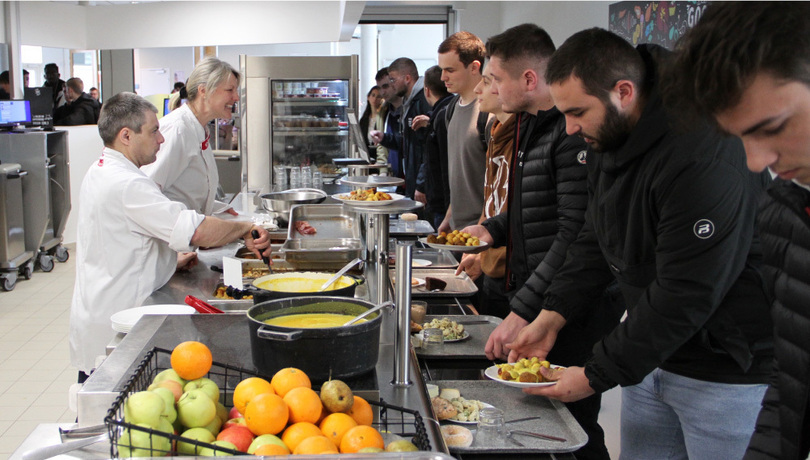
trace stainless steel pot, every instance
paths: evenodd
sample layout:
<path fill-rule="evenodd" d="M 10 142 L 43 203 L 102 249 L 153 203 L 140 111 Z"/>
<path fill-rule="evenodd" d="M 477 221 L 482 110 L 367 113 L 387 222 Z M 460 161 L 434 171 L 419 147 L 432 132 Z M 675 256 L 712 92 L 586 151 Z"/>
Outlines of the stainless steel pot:
<path fill-rule="evenodd" d="M 318 204 L 325 200 L 327 195 L 322 189 L 302 188 L 300 189 L 293 189 L 281 192 L 275 192 L 263 194 L 260 196 L 263 207 L 270 212 L 283 213 L 288 213 L 293 205 L 304 204 Z"/>

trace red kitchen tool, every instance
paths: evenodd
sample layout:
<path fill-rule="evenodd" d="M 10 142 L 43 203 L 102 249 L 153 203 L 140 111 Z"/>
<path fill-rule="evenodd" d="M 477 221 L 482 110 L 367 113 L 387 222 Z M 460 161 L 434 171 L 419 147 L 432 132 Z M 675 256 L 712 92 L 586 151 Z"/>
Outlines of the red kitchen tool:
<path fill-rule="evenodd" d="M 206 314 L 220 314 L 225 312 L 213 306 L 202 300 L 191 295 L 187 295 L 185 299 L 185 303 L 191 306 L 196 309 L 199 313 Z"/>

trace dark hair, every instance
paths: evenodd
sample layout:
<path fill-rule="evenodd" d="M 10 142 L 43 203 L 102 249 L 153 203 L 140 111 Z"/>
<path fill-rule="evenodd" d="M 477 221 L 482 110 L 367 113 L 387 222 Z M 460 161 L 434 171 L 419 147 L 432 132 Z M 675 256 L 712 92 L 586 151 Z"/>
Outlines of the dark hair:
<path fill-rule="evenodd" d="M 361 119 L 363 118 L 367 118 L 371 116 L 372 109 L 370 103 L 367 103 L 364 111 L 361 117 Z M 374 85 L 376 86 L 371 87 L 367 94 L 366 98 L 368 99 L 368 98 L 375 89 L 379 92 L 380 89 L 379 86 Z"/>
<path fill-rule="evenodd" d="M 118 134 L 122 129 L 127 128 L 132 129 L 135 133 L 140 133 L 143 126 L 146 121 L 145 112 L 150 111 L 157 113 L 156 107 L 145 99 L 133 93 L 127 92 L 123 92 L 117 94 L 106 100 L 101 109 L 98 125 L 98 129 L 105 146 L 112 147 Z"/>
<path fill-rule="evenodd" d="M 438 66 L 433 66 L 425 71 L 424 78 L 424 86 L 440 99 L 450 94 L 449 93 L 444 83 L 441 79 L 442 69 Z"/>
<path fill-rule="evenodd" d="M 591 28 L 577 33 L 568 38 L 553 55 L 548 63 L 545 74 L 546 84 L 562 83 L 572 76 L 579 78 L 587 94 L 594 96 L 607 104 L 610 90 L 621 80 L 631 80 L 640 91 L 644 92 L 645 66 L 643 60 L 637 51 L 626 40 L 611 32 L 598 28 Z"/>
<path fill-rule="evenodd" d="M 45 65 L 44 70 L 46 72 L 48 72 L 49 69 L 55 70 L 55 71 L 59 72 L 59 68 L 58 68 L 57 64 L 53 63 L 49 63 Z"/>
<path fill-rule="evenodd" d="M 393 61 L 388 67 L 388 72 L 395 71 L 399 73 L 412 76 L 415 81 L 418 77 L 418 70 L 416 65 L 412 59 L 405 57 L 400 57 Z"/>
<path fill-rule="evenodd" d="M 181 82 L 177 81 L 179 82 L 175 82 L 173 86 L 173 89 L 178 90 L 184 87 L 185 86 L 185 82 Z"/>
<path fill-rule="evenodd" d="M 376 73 L 375 77 L 375 81 L 378 81 L 384 78 L 388 77 L 388 67 L 384 67 L 380 69 Z"/>
<path fill-rule="evenodd" d="M 502 60 L 507 67 L 510 74 L 515 77 L 529 66 L 540 72 L 541 62 L 551 56 L 555 51 L 555 47 L 551 38 L 545 30 L 534 24 L 526 23 L 511 28 L 498 35 L 489 38 L 486 44 L 486 57 L 490 58 L 495 56 Z M 524 64 L 525 68 L 520 68 L 514 64 Z"/>
<path fill-rule="evenodd" d="M 442 42 L 438 49 L 438 53 L 442 54 L 454 51 L 458 54 L 460 61 L 466 69 L 473 61 L 478 61 L 483 68 L 486 52 L 486 48 L 482 40 L 472 33 L 465 31 L 461 31 L 453 34 Z"/>
<path fill-rule="evenodd" d="M 23 69 L 23 75 L 28 75 L 29 73 L 27 70 Z"/>
<path fill-rule="evenodd" d="M 674 59 L 662 72 L 662 85 L 665 102 L 689 115 L 712 115 L 736 106 L 745 91 L 759 73 L 766 72 L 780 79 L 799 81 L 810 87 L 810 3 L 800 2 L 712 2 L 696 26 L 677 43 Z"/>
<path fill-rule="evenodd" d="M 8 83 L 10 82 L 9 75 L 9 71 L 2 71 L 4 72 L 0 73 L 0 83 Z"/>
<path fill-rule="evenodd" d="M 82 93 L 84 88 L 83 82 L 79 77 L 69 78 L 66 82 L 66 86 L 76 93 Z"/>

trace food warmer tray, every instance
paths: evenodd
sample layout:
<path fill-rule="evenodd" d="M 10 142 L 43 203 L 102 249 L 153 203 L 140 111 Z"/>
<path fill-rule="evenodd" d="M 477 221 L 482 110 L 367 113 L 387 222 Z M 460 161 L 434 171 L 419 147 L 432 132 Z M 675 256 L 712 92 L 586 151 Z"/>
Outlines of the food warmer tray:
<path fill-rule="evenodd" d="M 355 213 L 351 212 L 351 208 L 347 208 L 340 204 L 305 204 L 293 206 L 290 211 L 290 217 L 288 229 L 288 241 L 294 239 L 355 239 L 360 240 L 360 224 Z M 317 231 L 312 235 L 303 235 L 296 230 L 296 223 L 305 221 Z"/>
<path fill-rule="evenodd" d="M 456 268 L 459 264 L 459 263 L 452 254 L 452 253 L 446 250 L 438 250 L 430 248 L 421 249 L 414 247 L 412 251 L 412 259 L 422 259 L 431 262 L 431 265 L 426 267 L 418 267 L 421 269 L 443 269 Z M 395 266 L 396 260 L 394 251 L 396 243 L 394 242 L 393 244 L 389 243 L 389 263 L 391 267 Z"/>
<path fill-rule="evenodd" d="M 426 285 L 424 285 L 412 288 L 412 295 L 414 298 L 421 297 L 470 297 L 478 292 L 478 288 L 473 281 L 464 272 L 456 277 L 454 269 L 413 268 L 411 277 L 423 279 L 427 277 L 437 278 L 448 283 L 444 290 L 433 292 L 428 291 Z M 391 269 L 390 276 L 393 284 L 396 273 Z"/>
<path fill-rule="evenodd" d="M 564 438 L 564 442 L 542 439 L 521 435 L 513 436 L 523 447 L 506 439 L 504 445 L 497 446 L 489 445 L 480 445 L 476 439 L 470 447 L 464 448 L 450 447 L 451 452 L 475 454 L 480 453 L 515 454 L 570 452 L 577 450 L 587 442 L 587 435 L 562 402 L 547 398 L 525 394 L 521 389 L 509 387 L 494 381 L 484 380 L 437 380 L 429 383 L 437 384 L 441 388 L 454 388 L 459 390 L 462 397 L 490 404 L 504 411 L 504 422 L 529 417 L 541 417 L 533 420 L 504 424 L 507 430 L 519 430 Z M 443 424 L 450 424 L 446 420 Z"/>
<path fill-rule="evenodd" d="M 338 270 L 354 259 L 362 257 L 363 248 L 360 239 L 341 238 L 337 239 L 290 239 L 283 245 L 282 250 L 285 254 L 285 261 L 299 270 Z"/>
<path fill-rule="evenodd" d="M 389 235 L 394 236 L 419 236 L 428 235 L 434 233 L 434 228 L 427 220 L 419 220 L 407 222 L 400 219 L 391 220 L 389 226 Z M 410 226 L 407 224 L 413 224 Z"/>
<path fill-rule="evenodd" d="M 469 333 L 469 338 L 460 341 L 445 343 L 440 351 L 425 350 L 420 347 L 414 348 L 419 357 L 428 358 L 482 359 L 487 359 L 484 350 L 489 336 L 502 321 L 499 317 L 487 315 L 426 315 L 423 324 L 435 319 L 447 319 L 463 324 L 465 331 Z"/>

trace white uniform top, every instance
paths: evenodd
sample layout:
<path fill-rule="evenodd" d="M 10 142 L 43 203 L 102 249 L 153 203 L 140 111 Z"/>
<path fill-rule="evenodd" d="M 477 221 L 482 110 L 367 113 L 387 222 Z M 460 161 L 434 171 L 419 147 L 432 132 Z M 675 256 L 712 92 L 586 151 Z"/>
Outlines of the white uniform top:
<path fill-rule="evenodd" d="M 206 132 L 187 104 L 176 109 L 160 120 L 160 132 L 166 138 L 157 155 L 157 160 L 153 163 L 142 167 L 143 171 L 157 183 L 168 198 L 185 204 L 188 208 L 207 215 L 224 210 L 228 206 L 221 202 L 214 202 L 219 181 L 217 168 L 210 144 L 210 140 L 206 141 Z M 204 142 L 207 148 L 201 148 Z"/>
<path fill-rule="evenodd" d="M 168 281 L 176 269 L 177 251 L 191 251 L 190 242 L 196 229 L 203 220 L 204 216 L 186 208 L 183 204 L 169 200 L 151 179 L 119 152 L 105 147 L 99 160 L 90 167 L 82 183 L 79 200 L 78 219 L 76 278 L 70 316 L 70 346 L 71 364 L 87 374 L 93 368 L 96 357 L 105 354 L 105 347 L 116 336 L 111 327 L 110 316 L 119 311 L 140 306 L 146 298 Z"/>

